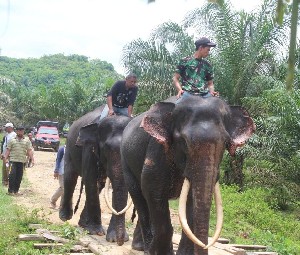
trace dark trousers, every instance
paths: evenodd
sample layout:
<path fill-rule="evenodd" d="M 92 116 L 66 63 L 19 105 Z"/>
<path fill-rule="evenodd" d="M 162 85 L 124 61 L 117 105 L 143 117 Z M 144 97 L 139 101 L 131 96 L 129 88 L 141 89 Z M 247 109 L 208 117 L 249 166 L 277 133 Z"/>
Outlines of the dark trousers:
<path fill-rule="evenodd" d="M 7 185 L 8 181 L 8 167 L 7 169 L 6 164 L 4 160 L 1 162 L 3 162 L 2 167 L 2 183 L 3 185 Z"/>
<path fill-rule="evenodd" d="M 23 175 L 24 166 L 25 164 L 21 162 L 10 162 L 11 172 L 10 170 L 9 177 L 9 185 L 8 192 L 11 193 L 17 193 L 19 190 Z"/>

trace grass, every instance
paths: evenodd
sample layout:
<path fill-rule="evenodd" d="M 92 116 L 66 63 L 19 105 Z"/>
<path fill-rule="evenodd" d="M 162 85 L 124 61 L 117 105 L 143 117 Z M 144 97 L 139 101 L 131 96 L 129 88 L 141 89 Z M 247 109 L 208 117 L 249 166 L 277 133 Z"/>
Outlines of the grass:
<path fill-rule="evenodd" d="M 14 204 L 12 197 L 6 194 L 7 190 L 1 187 L 0 192 L 0 236 L 3 236 L 0 239 L 0 254 L 9 255 L 36 255 L 43 254 L 58 253 L 65 254 L 70 251 L 70 247 L 74 244 L 74 240 L 78 237 L 78 233 L 76 229 L 72 226 L 68 224 L 60 225 L 48 224 L 50 223 L 42 219 L 46 217 L 41 216 L 41 211 L 37 210 L 29 211 Z M 61 248 L 56 248 L 51 250 L 47 249 L 38 250 L 33 248 L 34 241 L 18 241 L 19 234 L 25 234 L 36 233 L 28 227 L 30 223 L 38 223 L 43 225 L 43 228 L 50 230 L 55 230 L 59 231 L 60 236 L 70 239 L 70 244 L 66 245 Z"/>
<path fill-rule="evenodd" d="M 224 210 L 224 224 L 221 236 L 230 239 L 230 243 L 249 244 L 255 244 L 266 245 L 269 251 L 274 251 L 281 255 L 296 255 L 300 254 L 300 223 L 293 212 L 282 213 L 271 208 L 266 201 L 269 195 L 267 190 L 259 189 L 253 189 L 240 193 L 233 187 L 222 186 L 222 195 Z M 27 227 L 31 223 L 38 223 L 42 224 L 44 228 L 51 230 L 59 230 L 61 236 L 74 240 L 78 235 L 76 229 L 68 224 L 60 225 L 53 225 L 46 221 L 39 210 L 34 210 L 31 212 L 21 208 L 13 203 L 12 197 L 6 195 L 6 189 L 0 188 L 0 234 L 3 238 L 0 239 L 0 254 L 11 255 L 31 255 L 55 253 L 66 253 L 70 251 L 70 246 L 66 246 L 51 251 L 47 249 L 39 250 L 34 249 L 32 241 L 21 242 L 17 240 L 18 234 L 28 234 L 34 232 Z M 177 211 L 178 205 L 178 200 L 171 200 L 170 207 Z M 211 222 L 211 234 L 215 225 L 215 216 L 213 207 Z M 135 226 L 128 222 L 126 226 L 132 228 Z"/>
<path fill-rule="evenodd" d="M 300 254 L 300 224 L 298 215 L 299 217 L 299 212 L 296 208 L 292 211 L 283 213 L 271 208 L 267 201 L 270 199 L 271 194 L 266 190 L 258 188 L 253 189 L 249 189 L 244 192 L 238 192 L 235 187 L 222 186 L 222 191 L 221 189 L 224 212 L 224 222 L 221 236 L 230 240 L 230 243 L 247 244 L 256 244 L 268 246 L 267 250 L 276 252 L 280 255 L 296 255 Z M 216 220 L 215 219 L 214 207 L 213 205 L 211 220 L 210 224 L 211 228 L 210 234 L 213 234 Z M 178 200 L 170 201 L 170 207 L 177 211 L 178 205 Z"/>

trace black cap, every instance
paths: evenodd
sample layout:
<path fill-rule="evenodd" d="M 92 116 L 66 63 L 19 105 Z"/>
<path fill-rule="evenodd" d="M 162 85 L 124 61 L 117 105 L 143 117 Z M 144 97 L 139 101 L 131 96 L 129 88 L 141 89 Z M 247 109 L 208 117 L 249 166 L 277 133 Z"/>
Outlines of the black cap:
<path fill-rule="evenodd" d="M 208 38 L 204 37 L 201 38 L 196 41 L 195 42 L 196 49 L 197 51 L 200 46 L 204 46 L 215 47 L 216 45 L 215 43 L 211 42 Z"/>
<path fill-rule="evenodd" d="M 16 126 L 16 130 L 24 130 L 26 129 L 22 126 L 18 126 L 17 128 Z"/>

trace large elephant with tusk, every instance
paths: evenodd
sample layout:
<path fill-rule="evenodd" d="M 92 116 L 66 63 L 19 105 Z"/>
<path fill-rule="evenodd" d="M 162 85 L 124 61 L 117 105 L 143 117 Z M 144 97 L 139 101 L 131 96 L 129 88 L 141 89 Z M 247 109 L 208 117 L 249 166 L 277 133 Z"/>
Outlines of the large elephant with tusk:
<path fill-rule="evenodd" d="M 105 231 L 102 225 L 99 195 L 105 184 L 109 185 L 110 181 L 113 189 L 112 204 L 107 205 L 113 212 L 106 235 L 106 240 L 112 242 L 117 242 L 119 246 L 129 239 L 128 235 L 125 228 L 125 212 L 129 206 L 127 205 L 128 192 L 125 184 L 121 167 L 120 144 L 123 131 L 131 118 L 124 116 L 113 116 L 105 118 L 98 123 L 103 106 L 102 106 L 83 116 L 73 123 L 69 130 L 65 155 L 64 192 L 62 207 L 59 212 L 60 219 L 64 221 L 71 219 L 73 212 L 73 207 L 72 202 L 74 190 L 77 182 L 78 176 L 82 176 L 82 187 L 85 186 L 86 200 L 85 205 L 80 217 L 78 224 L 92 234 L 104 235 Z"/>
<path fill-rule="evenodd" d="M 180 197 L 179 213 L 183 231 L 181 240 L 176 255 L 207 255 L 209 247 L 218 239 L 222 227 L 223 215 L 222 205 L 218 181 L 219 175 L 219 168 L 225 148 L 233 155 L 237 147 L 242 146 L 255 130 L 255 126 L 247 111 L 240 107 L 227 105 L 223 100 L 214 97 L 204 98 L 193 96 L 192 98 L 184 99 L 178 104 L 174 104 L 171 99 L 153 105 L 150 110 L 137 117 L 128 124 L 124 131 L 121 146 L 121 153 L 123 172 L 129 191 L 139 217 L 139 222 L 135 234 L 141 233 L 140 237 L 134 236 L 132 245 L 133 249 L 143 249 L 148 255 L 173 255 L 172 237 L 173 229 L 171 224 L 168 200 Z M 212 198 L 214 194 L 217 206 L 217 228 L 211 242 L 208 242 L 209 218 Z"/>

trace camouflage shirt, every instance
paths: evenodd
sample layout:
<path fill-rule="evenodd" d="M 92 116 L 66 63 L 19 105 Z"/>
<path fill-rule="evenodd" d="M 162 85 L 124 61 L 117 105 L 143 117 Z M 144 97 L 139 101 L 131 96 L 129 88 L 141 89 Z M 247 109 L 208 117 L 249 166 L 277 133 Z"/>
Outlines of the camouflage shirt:
<path fill-rule="evenodd" d="M 213 80 L 213 72 L 212 67 L 209 62 L 204 59 L 197 59 L 193 57 L 187 57 L 183 59 L 179 62 L 179 63 L 176 70 L 176 73 L 180 74 L 181 77 L 182 89 L 186 91 L 193 92 L 202 93 L 206 93 L 208 92 L 207 83 L 208 81 Z"/>

